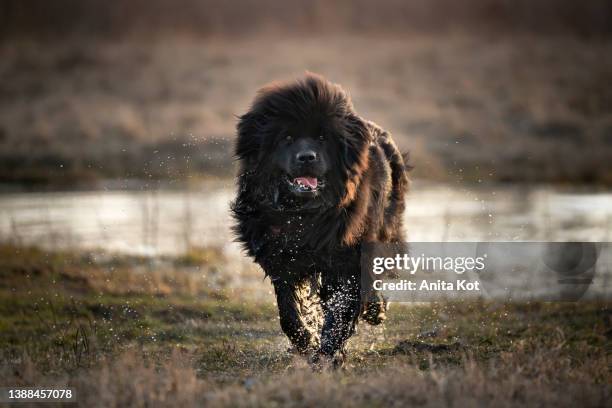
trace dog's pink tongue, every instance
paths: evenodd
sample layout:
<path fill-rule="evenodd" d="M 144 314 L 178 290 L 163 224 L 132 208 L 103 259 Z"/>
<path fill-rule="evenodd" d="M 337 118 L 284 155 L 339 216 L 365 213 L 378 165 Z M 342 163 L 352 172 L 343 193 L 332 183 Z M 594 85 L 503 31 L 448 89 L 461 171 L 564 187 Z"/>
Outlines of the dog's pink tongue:
<path fill-rule="evenodd" d="M 318 183 L 318 182 L 317 178 L 305 177 L 299 177 L 295 179 L 295 182 L 300 183 L 309 187 L 313 189 L 317 187 Z"/>

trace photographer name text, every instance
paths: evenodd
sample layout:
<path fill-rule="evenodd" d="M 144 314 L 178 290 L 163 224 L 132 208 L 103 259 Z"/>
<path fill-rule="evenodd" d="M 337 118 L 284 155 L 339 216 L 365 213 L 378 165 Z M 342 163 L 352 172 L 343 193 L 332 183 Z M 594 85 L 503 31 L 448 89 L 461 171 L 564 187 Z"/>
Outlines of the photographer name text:
<path fill-rule="evenodd" d="M 391 282 L 386 282 L 382 280 L 374 280 L 373 285 L 373 289 L 381 291 L 480 291 L 480 282 L 478 281 L 459 280 L 455 281 L 448 281 L 440 280 L 434 281 L 420 280 L 422 281 L 403 280 Z"/>

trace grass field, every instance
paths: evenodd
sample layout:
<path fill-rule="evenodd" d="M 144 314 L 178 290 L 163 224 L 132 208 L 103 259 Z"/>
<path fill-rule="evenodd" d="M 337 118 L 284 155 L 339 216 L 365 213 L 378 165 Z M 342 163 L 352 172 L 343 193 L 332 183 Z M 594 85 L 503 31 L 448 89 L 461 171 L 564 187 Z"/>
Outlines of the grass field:
<path fill-rule="evenodd" d="M 612 397 L 610 361 L 612 326 L 610 303 L 556 303 L 504 304 L 485 302 L 430 303 L 410 305 L 394 305 L 384 329 L 360 325 L 350 344 L 350 357 L 345 371 L 313 373 L 301 357 L 287 353 L 288 343 L 280 331 L 272 295 L 240 296 L 224 279 L 223 254 L 214 248 L 195 250 L 183 257 L 158 259 L 65 252 L 48 252 L 35 248 L 0 245 L 0 341 L 2 385 L 70 385 L 77 388 L 77 399 L 82 406 L 111 405 L 166 406 L 311 406 L 315 404 L 342 406 L 482 406 L 605 406 Z"/>
<path fill-rule="evenodd" d="M 90 185 L 103 178 L 181 180 L 202 175 L 233 176 L 232 147 L 237 116 L 245 112 L 257 89 L 269 81 L 297 78 L 309 69 L 345 86 L 351 93 L 358 113 L 390 130 L 402 150 L 411 150 L 415 178 L 465 182 L 509 181 L 611 185 L 612 93 L 612 46 L 608 40 L 526 34 L 485 36 L 472 33 L 410 34 L 397 35 L 261 36 L 234 38 L 166 37 L 152 41 L 138 38 L 115 41 L 39 43 L 25 40 L 0 43 L 0 74 L 10 80 L 0 82 L 0 183 L 48 185 L 70 188 Z"/>

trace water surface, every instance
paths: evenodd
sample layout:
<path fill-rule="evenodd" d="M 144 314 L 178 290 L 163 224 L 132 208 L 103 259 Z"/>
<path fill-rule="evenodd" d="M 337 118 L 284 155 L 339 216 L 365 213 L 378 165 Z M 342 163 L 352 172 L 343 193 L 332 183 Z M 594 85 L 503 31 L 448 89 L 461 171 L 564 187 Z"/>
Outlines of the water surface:
<path fill-rule="evenodd" d="M 231 251 L 236 250 L 229 227 L 232 223 L 228 206 L 233 194 L 233 184 L 210 183 L 191 190 L 61 192 L 57 193 L 21 193 L 0 195 L 0 238 L 54 248 L 73 247 L 155 255 L 180 253 L 191 246 L 219 246 Z M 612 241 L 612 192 L 590 193 L 555 189 L 550 187 L 524 187 L 493 186 L 478 188 L 465 188 L 442 184 L 414 183 L 408 198 L 405 222 L 408 239 L 414 241 Z"/>

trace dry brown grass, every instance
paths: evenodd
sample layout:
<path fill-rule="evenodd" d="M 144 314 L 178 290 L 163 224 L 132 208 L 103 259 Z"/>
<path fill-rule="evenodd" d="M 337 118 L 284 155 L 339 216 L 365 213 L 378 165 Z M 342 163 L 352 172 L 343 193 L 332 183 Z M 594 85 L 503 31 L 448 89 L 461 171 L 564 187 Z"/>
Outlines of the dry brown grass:
<path fill-rule="evenodd" d="M 612 325 L 609 302 L 542 303 L 449 302 L 392 306 L 384 328 L 361 325 L 349 344 L 349 357 L 344 371 L 313 372 L 303 358 L 287 353 L 288 342 L 280 330 L 271 294 L 263 299 L 247 299 L 242 292 L 229 293 L 221 282 L 211 288 L 212 266 L 223 267 L 224 259 L 214 250 L 203 250 L 186 258 L 149 264 L 150 260 L 128 257 L 94 258 L 79 254 L 0 245 L 0 386 L 74 386 L 80 406 L 217 406 L 221 407 L 262 406 L 444 406 L 607 406 L 612 396 L 609 347 L 611 343 Z M 143 278 L 142 266 L 149 268 L 150 282 Z M 200 264 L 201 271 L 189 269 Z"/>
<path fill-rule="evenodd" d="M 226 287 L 229 273 L 225 270 L 222 274 L 218 265 L 225 265 L 228 261 L 220 248 L 191 249 L 188 253 L 179 257 L 162 257 L 152 258 L 133 256 L 118 256 L 114 254 L 95 251 L 81 254 L 68 251 L 48 252 L 35 247 L 17 247 L 13 245 L 0 244 L 0 266 L 4 285 L 18 285 L 24 288 L 34 288 L 42 281 L 61 282 L 61 289 L 70 291 L 102 293 L 114 296 L 125 296 L 142 295 L 165 296 L 184 294 L 192 296 L 210 295 L 215 288 L 217 296 L 222 297 L 222 289 Z"/>
<path fill-rule="evenodd" d="M 232 175 L 231 147 L 236 116 L 245 111 L 257 88 L 268 81 L 297 77 L 307 70 L 319 72 L 349 88 L 359 113 L 391 130 L 403 149 L 412 150 L 416 177 L 476 182 L 492 180 L 612 183 L 611 150 L 612 124 L 612 88 L 605 85 L 612 80 L 612 50 L 609 40 L 519 34 L 483 37 L 475 34 L 438 35 L 406 34 L 394 36 L 257 37 L 236 39 L 166 38 L 151 42 L 139 38 L 128 41 L 83 43 L 68 42 L 51 46 L 24 41 L 0 45 L 0 71 L 6 79 L 0 86 L 0 181 L 52 183 L 68 186 L 101 177 L 182 179 L 200 174 Z"/>
<path fill-rule="evenodd" d="M 535 350 L 526 349 L 510 353 L 504 353 L 496 360 L 482 364 L 465 354 L 459 366 L 433 365 L 426 370 L 419 369 L 417 365 L 404 362 L 390 362 L 383 367 L 371 370 L 364 366 L 357 372 L 313 372 L 302 361 L 295 361 L 286 368 L 271 374 L 263 366 L 257 375 L 220 381 L 208 378 L 193 366 L 193 357 L 184 352 L 176 351 L 162 361 L 144 358 L 135 350 L 110 361 L 104 361 L 94 369 L 76 371 L 72 377 L 42 375 L 27 361 L 14 368 L 20 381 L 18 385 L 41 384 L 69 385 L 76 388 L 80 406 L 170 406 L 255 407 L 286 406 L 301 407 L 324 406 L 350 407 L 359 406 L 387 406 L 400 407 L 410 405 L 429 407 L 451 406 L 498 407 L 531 406 L 546 407 L 605 406 L 611 399 L 607 359 L 571 362 L 560 350 L 564 345 L 559 342 L 552 342 L 550 350 L 539 347 Z"/>

